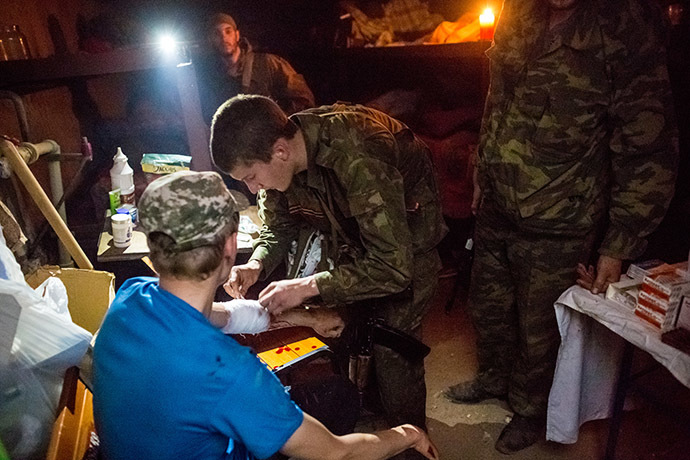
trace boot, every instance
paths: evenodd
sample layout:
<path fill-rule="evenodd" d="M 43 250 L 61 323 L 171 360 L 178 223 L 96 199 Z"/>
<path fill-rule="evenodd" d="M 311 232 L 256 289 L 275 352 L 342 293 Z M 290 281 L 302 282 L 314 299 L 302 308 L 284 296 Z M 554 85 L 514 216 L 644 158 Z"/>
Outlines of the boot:
<path fill-rule="evenodd" d="M 444 395 L 450 400 L 455 403 L 477 403 L 491 398 L 505 399 L 507 395 L 507 390 L 488 388 L 481 384 L 476 379 L 469 381 L 460 383 L 452 386 L 445 390 Z"/>
<path fill-rule="evenodd" d="M 541 439 L 545 439 L 545 435 L 544 431 L 545 425 L 545 421 L 543 417 L 525 417 L 518 414 L 514 414 L 513 418 L 504 428 L 495 444 L 495 449 L 504 454 L 512 454 L 532 445 Z"/>

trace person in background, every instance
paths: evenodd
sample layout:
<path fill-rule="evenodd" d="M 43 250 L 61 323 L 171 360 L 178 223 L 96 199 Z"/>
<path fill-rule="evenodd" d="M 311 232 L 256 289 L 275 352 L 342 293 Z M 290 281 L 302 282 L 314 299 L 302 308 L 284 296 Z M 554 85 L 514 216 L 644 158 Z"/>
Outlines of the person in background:
<path fill-rule="evenodd" d="M 421 320 L 437 284 L 440 261 L 436 248 L 446 231 L 441 214 L 437 185 L 428 149 L 404 124 L 374 109 L 338 104 L 299 112 L 288 118 L 276 103 L 263 96 L 240 95 L 229 100 L 218 109 L 211 128 L 211 153 L 215 164 L 220 170 L 245 183 L 252 193 L 258 192 L 259 213 L 264 224 L 249 263 L 234 267 L 226 288 L 231 297 L 242 297 L 261 275 L 269 276 L 286 257 L 292 242 L 298 239 L 301 229 L 320 232 L 321 263 L 314 274 L 273 282 L 259 294 L 259 301 L 274 314 L 290 310 L 317 296 L 326 305 L 345 306 L 350 315 L 364 322 L 369 318 L 382 318 L 387 325 L 419 338 Z M 423 360 L 414 361 L 386 347 L 375 345 L 373 351 L 375 373 L 384 410 L 390 424 L 409 423 L 424 427 L 426 420 Z"/>
<path fill-rule="evenodd" d="M 161 278 L 134 278 L 126 281 L 117 294 L 101 328 L 94 348 L 94 417 L 104 456 L 110 460 L 140 458 L 235 459 L 267 458 L 277 452 L 303 459 L 384 459 L 411 447 L 430 459 L 438 458 L 436 449 L 422 430 L 409 424 L 372 434 L 359 433 L 336 437 L 320 423 L 295 405 L 279 381 L 252 352 L 214 325 L 213 300 L 217 287 L 227 280 L 235 259 L 238 216 L 235 203 L 218 173 L 182 171 L 157 179 L 148 186 L 139 203 L 141 224 L 147 235 L 153 264 Z"/>
<path fill-rule="evenodd" d="M 452 386 L 445 393 L 453 401 L 464 404 L 505 396 L 515 414 L 496 442 L 496 450 L 511 454 L 534 443 L 542 436 L 560 339 L 553 304 L 561 293 L 576 282 L 596 294 L 605 292 L 607 285 L 620 279 L 622 261 L 638 258 L 646 248 L 645 238 L 663 218 L 673 192 L 677 156 L 676 135 L 666 62 L 664 21 L 656 4 L 649 0 L 506 0 L 496 30 L 494 46 L 488 51 L 491 63 L 491 76 L 478 153 L 478 176 L 475 252 L 468 310 L 477 331 L 479 369 L 475 379 Z M 589 259 L 597 264 L 586 269 Z"/>
<path fill-rule="evenodd" d="M 209 39 L 213 49 L 213 54 L 209 62 L 201 63 L 202 71 L 200 84 L 203 115 L 209 122 L 217 107 L 231 97 L 240 94 L 257 94 L 269 97 L 276 101 L 284 111 L 290 114 L 314 106 L 314 97 L 303 76 L 297 72 L 286 60 L 273 54 L 254 52 L 249 42 L 241 37 L 235 21 L 229 14 L 219 13 L 212 16 L 208 24 Z"/>

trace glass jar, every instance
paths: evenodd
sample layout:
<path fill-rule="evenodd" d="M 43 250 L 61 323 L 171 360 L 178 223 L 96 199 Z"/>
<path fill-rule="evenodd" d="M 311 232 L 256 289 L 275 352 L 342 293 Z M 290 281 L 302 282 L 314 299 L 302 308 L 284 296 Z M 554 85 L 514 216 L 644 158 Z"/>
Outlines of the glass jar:
<path fill-rule="evenodd" d="M 6 26 L 0 24 L 0 61 L 9 61 L 9 56 L 6 49 L 7 37 L 7 33 Z"/>
<path fill-rule="evenodd" d="M 682 3 L 674 3 L 667 6 L 667 13 L 670 21 L 673 26 L 677 26 L 681 24 L 683 18 L 683 14 L 684 10 Z"/>
<path fill-rule="evenodd" d="M 3 40 L 4 49 L 8 59 L 6 60 L 13 60 L 30 59 L 31 55 L 29 49 L 26 37 L 21 31 L 18 25 L 13 25 L 4 27 L 2 36 Z"/>

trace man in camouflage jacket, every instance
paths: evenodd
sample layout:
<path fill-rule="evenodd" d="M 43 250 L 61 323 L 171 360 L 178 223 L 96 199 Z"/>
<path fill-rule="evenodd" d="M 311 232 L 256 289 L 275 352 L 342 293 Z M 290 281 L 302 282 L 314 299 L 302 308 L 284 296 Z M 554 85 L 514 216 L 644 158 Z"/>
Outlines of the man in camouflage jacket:
<path fill-rule="evenodd" d="M 270 97 L 275 100 L 286 113 L 290 114 L 314 106 L 314 96 L 303 76 L 294 69 L 288 61 L 274 54 L 255 52 L 247 40 L 240 37 L 240 33 L 234 20 L 230 15 L 219 13 L 212 17 L 209 24 L 210 32 L 210 40 L 214 49 L 214 54 L 198 63 L 200 70 L 200 84 L 202 108 L 205 119 L 210 120 L 218 106 L 230 98 L 238 94 L 258 94 Z"/>
<path fill-rule="evenodd" d="M 298 306 L 308 299 L 319 295 L 325 304 L 338 305 L 360 303 L 391 326 L 411 334 L 419 334 L 419 326 L 428 301 L 435 290 L 440 262 L 436 249 L 446 230 L 442 220 L 437 186 L 428 149 L 404 124 L 378 111 L 364 107 L 339 104 L 312 109 L 295 114 L 288 119 L 274 102 L 261 96 L 238 96 L 225 103 L 216 113 L 212 127 L 211 151 L 215 164 L 236 179 L 244 181 L 252 192 L 258 192 L 259 212 L 264 224 L 249 263 L 235 268 L 226 287 L 233 296 L 243 295 L 263 271 L 267 276 L 284 260 L 291 244 L 303 228 L 320 231 L 334 266 L 303 278 L 274 282 L 259 294 L 259 301 L 274 314 Z M 423 362 L 413 363 L 390 349 L 374 346 L 374 356 L 376 373 L 383 404 L 390 421 L 405 420 L 425 426 L 425 393 Z"/>
<path fill-rule="evenodd" d="M 553 305 L 560 293 L 576 281 L 596 294 L 620 277 L 621 261 L 640 257 L 646 246 L 645 237 L 661 222 L 673 192 L 677 156 L 675 129 L 664 45 L 664 25 L 657 7 L 648 0 L 505 0 L 493 46 L 487 52 L 491 62 L 491 79 L 478 154 L 478 178 L 481 200 L 477 217 L 475 258 L 472 275 L 470 315 L 478 332 L 479 371 L 475 380 L 450 387 L 446 395 L 455 402 L 474 402 L 507 395 L 515 415 L 498 440 L 495 447 L 506 454 L 534 444 L 541 433 L 560 340 Z M 576 269 L 579 263 L 586 263 L 598 252 L 597 269 Z"/>

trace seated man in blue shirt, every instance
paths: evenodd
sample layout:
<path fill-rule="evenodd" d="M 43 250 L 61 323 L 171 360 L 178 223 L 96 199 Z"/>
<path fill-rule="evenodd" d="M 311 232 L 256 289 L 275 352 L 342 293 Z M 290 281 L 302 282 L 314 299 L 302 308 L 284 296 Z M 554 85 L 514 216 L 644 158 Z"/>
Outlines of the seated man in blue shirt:
<path fill-rule="evenodd" d="M 430 459 L 438 458 L 437 451 L 423 431 L 409 424 L 372 434 L 333 435 L 322 424 L 295 405 L 279 381 L 251 352 L 211 323 L 212 304 L 217 287 L 226 281 L 235 258 L 238 215 L 235 202 L 217 173 L 183 171 L 166 176 L 151 183 L 140 200 L 139 216 L 148 238 L 152 262 L 161 278 L 133 278 L 124 283 L 113 303 L 97 338 L 94 353 L 94 414 L 104 459 L 223 459 L 244 460 L 268 457 L 279 451 L 286 455 L 303 459 L 384 459 L 413 447 Z"/>

